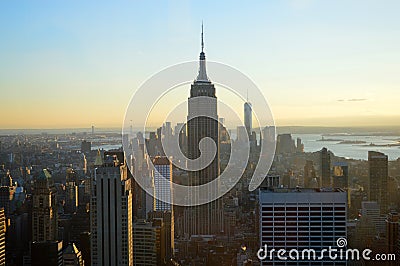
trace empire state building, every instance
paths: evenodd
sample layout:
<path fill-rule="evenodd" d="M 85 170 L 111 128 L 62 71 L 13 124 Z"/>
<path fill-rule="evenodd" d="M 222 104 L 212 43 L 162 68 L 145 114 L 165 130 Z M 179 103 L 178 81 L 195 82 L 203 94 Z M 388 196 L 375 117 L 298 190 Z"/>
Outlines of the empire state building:
<path fill-rule="evenodd" d="M 198 75 L 194 82 L 191 86 L 190 95 L 188 99 L 188 112 L 187 121 L 188 147 L 187 145 L 188 157 L 193 160 L 200 158 L 200 164 L 205 163 L 201 158 L 214 158 L 209 165 L 200 170 L 189 172 L 189 184 L 195 186 L 205 184 L 213 180 L 219 176 L 220 172 L 219 145 L 219 128 L 217 108 L 217 99 L 214 85 L 209 79 L 206 72 L 206 65 L 204 49 L 203 32 L 202 27 L 201 42 L 201 49 Z M 193 207 L 188 207 L 185 211 L 185 228 L 184 230 L 187 235 L 201 235 L 218 234 L 223 231 L 223 218 L 222 213 L 221 200 L 216 200 L 207 204 Z M 214 186 L 212 189 L 204 194 L 208 196 L 218 193 L 219 186 Z M 202 147 L 202 152 L 200 152 L 200 141 L 205 138 L 209 138 L 212 140 Z M 200 195 L 192 194 L 188 197 L 195 202 L 200 197 Z"/>

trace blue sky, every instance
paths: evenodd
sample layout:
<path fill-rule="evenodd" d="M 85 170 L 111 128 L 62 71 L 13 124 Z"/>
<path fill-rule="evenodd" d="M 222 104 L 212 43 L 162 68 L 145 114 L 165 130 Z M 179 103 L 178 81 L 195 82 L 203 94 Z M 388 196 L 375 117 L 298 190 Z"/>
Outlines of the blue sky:
<path fill-rule="evenodd" d="M 120 126 L 131 94 L 143 81 L 156 72 L 170 65 L 189 60 L 197 60 L 200 47 L 200 26 L 203 19 L 205 27 L 205 40 L 207 59 L 231 65 L 248 75 L 262 90 L 269 102 L 278 125 L 387 125 L 396 124 L 400 115 L 398 105 L 400 98 L 400 28 L 400 1 L 291 1 L 120 1 L 116 3 L 97 1 L 0 1 L 0 87 L 2 94 L 0 112 L 8 114 L 0 124 L 0 128 L 88 127 L 92 124 L 100 126 Z"/>

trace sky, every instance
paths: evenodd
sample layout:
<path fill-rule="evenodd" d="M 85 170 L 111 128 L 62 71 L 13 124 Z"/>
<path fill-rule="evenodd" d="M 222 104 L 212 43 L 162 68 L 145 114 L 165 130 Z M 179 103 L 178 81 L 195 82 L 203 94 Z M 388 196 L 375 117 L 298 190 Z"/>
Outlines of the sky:
<path fill-rule="evenodd" d="M 400 1 L 336 1 L 289 0 L 285 1 L 147 1 L 0 1 L 0 71 L 1 113 L 0 128 L 56 128 L 120 127 L 130 98 L 137 88 L 148 78 L 162 69 L 181 62 L 197 60 L 200 50 L 200 22 L 204 21 L 206 59 L 223 63 L 234 67 L 247 75 L 258 85 L 268 102 L 277 125 L 316 126 L 384 126 L 398 125 L 400 120 L 400 28 Z M 253 93 L 249 92 L 249 101 Z"/>

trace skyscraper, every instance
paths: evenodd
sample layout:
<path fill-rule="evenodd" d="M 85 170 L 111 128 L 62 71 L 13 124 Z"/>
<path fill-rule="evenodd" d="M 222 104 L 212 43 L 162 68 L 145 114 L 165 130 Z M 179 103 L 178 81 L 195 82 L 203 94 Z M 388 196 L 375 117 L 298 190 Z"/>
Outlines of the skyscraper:
<path fill-rule="evenodd" d="M 369 197 L 370 201 L 375 201 L 379 203 L 381 214 L 386 214 L 388 210 L 388 197 L 387 193 L 388 185 L 388 159 L 387 155 L 379 152 L 373 151 L 368 151 L 369 176 Z"/>
<path fill-rule="evenodd" d="M 213 161 L 204 169 L 189 172 L 189 185 L 195 186 L 208 183 L 218 177 L 220 172 L 219 157 L 219 127 L 217 107 L 217 99 L 215 93 L 215 88 L 209 79 L 206 72 L 206 65 L 204 49 L 203 32 L 202 30 L 200 61 L 198 75 L 191 87 L 188 103 L 187 129 L 188 139 L 188 155 L 189 159 L 196 159 L 200 157 L 200 153 L 199 144 L 202 139 L 207 137 L 212 139 L 216 146 L 216 155 L 212 154 L 212 147 L 205 147 L 203 156 L 208 158 L 213 157 Z M 185 213 L 185 231 L 188 235 L 197 234 L 214 234 L 222 232 L 222 214 L 221 201 L 217 200 L 207 204 L 186 208 Z M 217 195 L 219 187 L 216 186 L 206 193 L 208 195 Z M 195 202 L 199 199 L 199 195 L 192 194 L 187 197 Z"/>
<path fill-rule="evenodd" d="M 172 164 L 167 157 L 155 156 L 152 160 L 154 167 L 157 172 L 153 170 L 154 192 L 154 206 L 153 211 L 148 213 L 148 218 L 151 222 L 155 219 L 161 219 L 165 230 L 162 231 L 164 235 L 162 237 L 163 241 L 162 245 L 165 246 L 165 254 L 163 255 L 164 259 L 169 259 L 173 256 L 174 240 L 174 218 L 173 205 L 159 199 L 164 199 L 170 201 L 172 198 L 171 184 L 172 180 Z"/>
<path fill-rule="evenodd" d="M 320 152 L 320 186 L 323 187 L 332 187 L 331 176 L 331 168 L 330 170 L 331 164 L 331 160 L 329 151 L 324 146 Z"/>
<path fill-rule="evenodd" d="M 90 209 L 91 211 L 91 257 L 93 265 L 132 265 L 133 261 L 133 257 L 132 204 L 131 179 L 128 178 L 127 169 L 122 152 L 106 152 L 104 155 L 104 161 L 103 165 L 95 169 L 92 191 L 92 197 Z"/>
<path fill-rule="evenodd" d="M 172 210 L 172 205 L 159 199 L 165 198 L 167 201 L 171 201 L 171 197 L 172 193 L 171 194 L 172 171 L 172 164 L 167 157 L 156 156 L 152 160 L 155 169 L 153 170 L 154 190 L 154 211 L 161 211 Z"/>
<path fill-rule="evenodd" d="M 58 234 L 57 208 L 56 189 L 51 174 L 48 169 L 43 169 L 35 180 L 33 187 L 33 195 L 32 218 L 32 241 L 40 242 L 47 241 L 53 241 L 57 240 Z"/>
<path fill-rule="evenodd" d="M 335 247 L 337 239 L 346 237 L 346 228 L 347 212 L 346 203 L 347 201 L 346 194 L 343 190 L 323 189 L 294 189 L 275 188 L 271 189 L 260 189 L 259 195 L 260 227 L 260 242 L 261 246 L 267 245 L 269 251 L 273 249 L 277 250 L 282 249 L 289 250 L 294 249 L 301 251 L 305 249 L 312 249 L 320 253 L 321 250 L 330 246 Z M 261 265 L 347 265 L 342 261 L 330 261 L 326 252 L 323 260 L 317 261 L 308 260 L 296 261 L 289 261 L 279 260 L 275 252 L 275 257 L 261 262 Z M 316 254 L 317 257 L 322 254 Z"/>
<path fill-rule="evenodd" d="M 244 121 L 246 130 L 248 134 L 248 136 L 250 136 L 252 132 L 252 106 L 250 102 L 245 102 L 244 105 Z"/>

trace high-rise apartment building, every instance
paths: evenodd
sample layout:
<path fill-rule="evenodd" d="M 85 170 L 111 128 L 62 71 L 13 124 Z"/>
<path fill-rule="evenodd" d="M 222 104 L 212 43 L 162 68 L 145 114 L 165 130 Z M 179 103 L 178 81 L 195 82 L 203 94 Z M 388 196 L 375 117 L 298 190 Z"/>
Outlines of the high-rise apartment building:
<path fill-rule="evenodd" d="M 381 214 L 386 214 L 388 211 L 388 192 L 387 194 L 388 186 L 388 156 L 382 153 L 374 151 L 368 151 L 369 176 L 369 200 L 378 202 L 380 206 Z"/>
<path fill-rule="evenodd" d="M 343 190 L 323 189 L 298 189 L 273 188 L 271 189 L 260 189 L 259 194 L 259 198 L 260 246 L 267 245 L 269 250 L 273 249 L 277 250 L 282 249 L 289 251 L 292 249 L 300 250 L 309 249 L 314 249 L 318 254 L 321 250 L 330 246 L 335 247 L 337 239 L 346 237 L 346 223 L 347 217 L 346 194 Z M 300 265 L 347 265 L 342 261 L 331 261 L 324 256 L 322 260 L 302 260 Z M 262 265 L 299 265 L 300 261 L 280 260 L 275 256 L 262 261 Z"/>
<path fill-rule="evenodd" d="M 91 259 L 93 265 L 132 265 L 133 261 L 133 236 L 132 227 L 133 223 L 131 181 L 128 177 L 128 170 L 124 160 L 124 156 L 122 152 L 106 152 L 104 155 L 103 165 L 96 168 L 94 172 L 94 177 L 92 185 L 91 214 Z"/>

